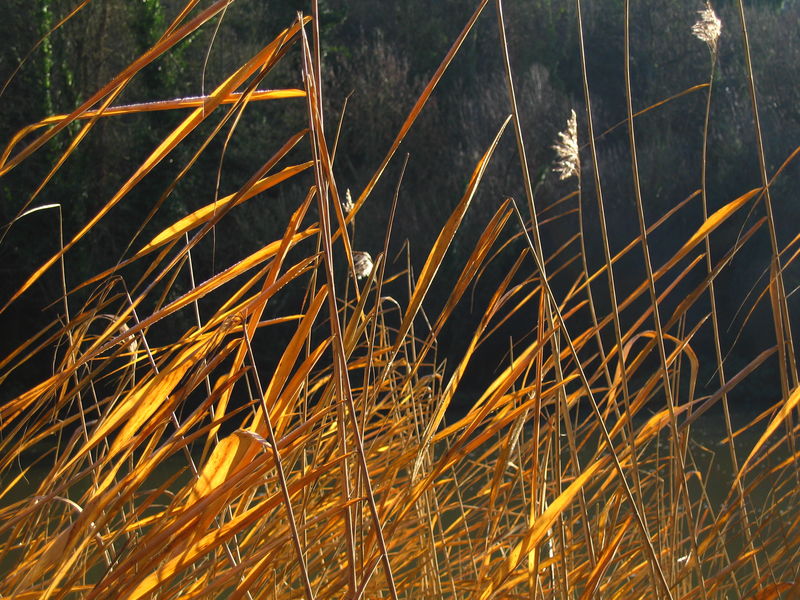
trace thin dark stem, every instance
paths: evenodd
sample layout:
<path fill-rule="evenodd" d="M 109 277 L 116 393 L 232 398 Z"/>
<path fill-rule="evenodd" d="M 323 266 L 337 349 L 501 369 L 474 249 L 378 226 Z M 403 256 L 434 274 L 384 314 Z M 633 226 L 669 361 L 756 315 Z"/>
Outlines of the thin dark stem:
<path fill-rule="evenodd" d="M 725 390 L 726 384 L 726 379 L 719 332 L 719 324 L 714 279 L 711 275 L 714 271 L 710 240 L 710 236 L 706 236 L 704 241 L 713 337 L 720 389 Z M 708 143 L 713 86 L 717 60 L 717 51 L 711 50 L 711 65 L 704 120 L 702 157 L 701 162 L 701 193 L 703 216 L 704 221 L 708 219 L 707 178 Z M 735 474 L 739 471 L 727 392 L 723 391 L 722 402 L 725 425 L 732 468 Z M 744 535 L 750 549 L 754 550 L 747 514 L 742 483 L 738 480 L 737 488 Z M 757 556 L 754 551 L 752 558 L 754 572 L 759 578 L 759 569 Z M 737 594 L 741 596 L 741 591 L 736 573 L 732 573 L 734 584 L 737 590 Z"/>
<path fill-rule="evenodd" d="M 787 400 L 789 392 L 789 380 L 787 374 L 787 363 L 791 380 L 791 388 L 798 387 L 798 375 L 795 360 L 791 329 L 784 285 L 780 254 L 775 224 L 769 180 L 766 168 L 766 163 L 752 61 L 744 8 L 742 0 L 738 2 L 744 52 L 753 117 L 759 164 L 759 172 L 764 190 L 764 198 L 772 255 L 772 263 L 778 297 L 778 312 L 772 311 L 778 345 L 783 399 Z"/>
<path fill-rule="evenodd" d="M 672 385 L 671 385 L 659 306 L 648 243 L 648 238 L 641 191 L 633 114 L 630 67 L 630 0 L 624 0 L 624 67 L 626 103 L 631 164 L 636 210 L 638 219 L 643 257 L 650 296 L 660 362 L 661 374 L 670 417 L 670 427 L 673 443 L 678 450 L 675 454 L 678 460 L 680 488 L 685 504 L 684 510 L 687 523 L 692 524 L 692 507 L 686 479 L 686 468 L 683 454 L 679 449 L 682 445 L 677 423 Z M 699 557 L 696 531 L 690 537 L 696 559 L 694 562 L 704 599 L 707 598 L 706 584 L 701 567 L 702 557 Z M 675 514 L 677 515 L 678 507 L 676 503 Z"/>
<path fill-rule="evenodd" d="M 598 209 L 598 219 L 601 230 L 601 235 L 611 306 L 614 336 L 617 352 L 622 390 L 623 403 L 625 412 L 627 440 L 631 451 L 632 474 L 637 503 L 637 509 L 642 515 L 646 514 L 644 509 L 643 498 L 634 432 L 630 417 L 631 413 L 628 377 L 623 349 L 623 339 L 613 266 L 613 262 L 610 247 L 595 136 L 590 92 L 589 88 L 581 7 L 581 0 L 576 0 L 576 9 L 579 39 L 582 78 L 588 130 L 588 138 L 593 168 L 594 183 Z M 650 544 L 650 535 L 646 519 L 643 519 L 643 535 L 645 544 Z M 663 580 L 660 565 L 651 563 L 650 567 L 654 580 L 657 570 Z M 661 595 L 654 582 L 653 589 L 656 598 Z M 612 390 L 608 390 L 610 399 Z M 658 562 L 653 554 L 653 561 Z"/>

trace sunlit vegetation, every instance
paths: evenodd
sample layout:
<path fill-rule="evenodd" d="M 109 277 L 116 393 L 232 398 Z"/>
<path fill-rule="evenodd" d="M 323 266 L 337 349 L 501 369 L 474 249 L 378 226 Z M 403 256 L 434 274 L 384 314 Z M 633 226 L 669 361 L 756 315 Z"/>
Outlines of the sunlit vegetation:
<path fill-rule="evenodd" d="M 334 164 L 347 158 L 348 140 L 339 136 L 348 112 L 326 113 L 323 97 L 335 80 L 327 76 L 316 1 L 201 96 L 170 99 L 171 71 L 158 83 L 165 96 L 122 103 L 126 88 L 199 32 L 216 26 L 231 0 L 191 2 L 167 20 L 154 2 L 141 3 L 152 26 L 135 34 L 138 56 L 63 114 L 50 114 L 7 139 L 0 161 L 0 183 L 29 167 L 39 180 L 17 203 L 3 238 L 19 224 L 48 214 L 51 228 L 38 234 L 52 250 L 2 302 L 6 315 L 31 294 L 52 290 L 53 323 L 18 340 L 0 362 L 0 380 L 7 392 L 0 410 L 0 595 L 5 598 L 493 598 L 681 598 L 800 598 L 800 475 L 796 411 L 800 398 L 787 277 L 796 270 L 798 236 L 786 242 L 778 231 L 783 199 L 772 191 L 791 174 L 799 148 L 774 165 L 765 160 L 756 82 L 742 3 L 738 22 L 723 23 L 723 36 L 738 36 L 747 68 L 752 161 L 761 184 L 711 202 L 707 170 L 719 30 L 713 13 L 701 12 L 691 42 L 708 51 L 708 78 L 644 106 L 634 106 L 629 60 L 632 54 L 627 2 L 619 29 L 624 35 L 623 85 L 628 153 L 616 167 L 631 173 L 628 194 L 607 204 L 597 148 L 604 134 L 595 127 L 580 0 L 574 4 L 582 105 L 550 116 L 564 131 L 550 140 L 564 195 L 542 204 L 522 113 L 526 106 L 511 58 L 503 2 L 476 1 L 472 16 L 452 15 L 462 29 L 404 111 L 402 123 L 361 190 L 337 179 Z M 446 177 L 462 177 L 462 194 L 451 200 L 433 241 L 409 239 L 423 259 L 415 265 L 394 229 L 404 218 L 404 145 L 466 41 L 480 32 L 502 57 L 491 90 L 506 107 L 467 172 L 453 173 L 447 164 L 432 165 Z M 637 123 L 690 94 L 707 98 L 696 189 L 662 211 L 649 204 L 640 182 Z M 70 202 L 48 200 L 48 186 L 107 122 L 168 114 L 147 156 L 130 157 L 129 170 L 104 191 L 102 206 L 64 233 Z M 203 189 L 195 206 L 170 207 L 171 195 L 214 148 L 219 174 L 226 173 L 225 148 L 248 129 L 239 125 L 251 110 L 300 116 L 294 130 L 272 148 L 260 147 L 259 167 L 229 192 Z M 747 318 L 758 308 L 774 342 L 731 369 L 714 282 L 735 268 L 757 239 L 770 247 L 762 279 L 742 301 Z M 458 238 L 488 171 L 500 159 L 522 182 L 515 194 L 497 195 L 472 238 Z M 122 210 L 132 230 L 119 261 L 90 274 L 70 271 L 74 251 L 104 253 L 107 219 Z M 226 239 L 252 222 L 269 193 L 285 188 L 286 210 L 267 213 L 274 236 L 235 256 Z M 376 248 L 359 246 L 359 219 L 380 190 L 391 198 Z M 459 329 L 458 355 L 442 356 L 439 339 L 457 309 L 471 302 L 479 316 L 473 329 Z M 769 386 L 742 423 L 730 400 L 766 369 Z M 607 214 L 627 210 L 639 225 L 622 236 L 608 234 Z M 45 363 L 50 371 L 22 391 L 14 382 L 21 371 Z M 634 263 L 642 276 L 636 287 L 619 292 L 617 274 Z M 123 209 L 142 186 L 155 191 L 148 211 Z M 444 271 L 452 282 L 441 302 L 429 303 L 428 294 Z M 649 243 L 666 228 L 677 239 L 667 256 Z M 543 231 L 554 222 L 571 231 L 556 247 Z M 62 23 L 49 14 L 41 52 Z M 277 72 L 295 74 L 292 86 L 272 87 Z M 717 423 L 714 440 L 695 433 L 700 423 Z M 465 261 L 455 269 L 449 261 L 456 242 Z M 490 366 L 481 350 L 505 348 Z M 693 345 L 700 334 L 713 343 L 700 354 Z M 482 368 L 481 388 L 463 383 Z"/>

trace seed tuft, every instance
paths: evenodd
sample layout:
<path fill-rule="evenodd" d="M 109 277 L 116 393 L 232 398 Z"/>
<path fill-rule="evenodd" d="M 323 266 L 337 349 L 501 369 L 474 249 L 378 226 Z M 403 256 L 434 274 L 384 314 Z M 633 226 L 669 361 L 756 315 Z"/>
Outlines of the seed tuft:
<path fill-rule="evenodd" d="M 707 44 L 712 53 L 716 53 L 718 40 L 721 34 L 722 24 L 710 4 L 707 1 L 705 9 L 698 11 L 699 17 L 698 21 L 692 26 L 692 33 L 699 39 Z"/>
<path fill-rule="evenodd" d="M 353 262 L 357 279 L 362 279 L 369 276 L 371 274 L 373 267 L 373 260 L 368 252 L 357 251 L 353 253 Z"/>
<path fill-rule="evenodd" d="M 349 188 L 346 188 L 345 199 L 342 205 L 345 214 L 349 214 L 354 209 L 354 203 L 352 199 L 351 193 Z"/>
<path fill-rule="evenodd" d="M 553 147 L 557 154 L 557 161 L 554 169 L 559 175 L 559 179 L 564 180 L 572 176 L 578 176 L 580 169 L 579 150 L 578 146 L 576 112 L 572 110 L 571 115 L 567 122 L 567 127 L 565 131 L 559 132 L 559 139 Z"/>

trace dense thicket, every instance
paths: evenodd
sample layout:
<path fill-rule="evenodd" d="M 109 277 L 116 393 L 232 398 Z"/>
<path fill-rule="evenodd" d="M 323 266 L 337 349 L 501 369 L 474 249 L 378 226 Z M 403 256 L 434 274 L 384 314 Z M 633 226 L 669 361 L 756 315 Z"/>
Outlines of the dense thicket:
<path fill-rule="evenodd" d="M 308 6 L 227 0 L 41 1 L 8 4 L 0 82 L 5 146 L 0 158 L 0 266 L 0 596 L 12 598 L 355 598 L 624 598 L 797 598 L 800 488 L 796 335 L 798 132 L 796 115 L 797 1 L 748 5 L 752 53 L 747 42 L 743 0 L 721 7 L 723 40 L 715 11 L 682 1 L 630 5 L 632 0 L 564 3 L 480 0 L 466 27 L 471 1 L 311 3 L 314 17 L 295 14 Z"/>

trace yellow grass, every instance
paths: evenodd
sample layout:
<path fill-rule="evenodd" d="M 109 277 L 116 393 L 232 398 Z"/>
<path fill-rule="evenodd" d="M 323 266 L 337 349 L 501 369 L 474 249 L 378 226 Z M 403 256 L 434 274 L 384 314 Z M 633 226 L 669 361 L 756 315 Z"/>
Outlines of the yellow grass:
<path fill-rule="evenodd" d="M 293 22 L 206 98 L 160 103 L 159 110 L 192 110 L 76 235 L 29 277 L 6 305 L 16 301 L 209 116 L 260 101 L 306 103 L 308 121 L 235 193 L 183 216 L 112 269 L 82 284 L 94 293 L 48 332 L 2 360 L 3 381 L 36 352 L 57 350 L 58 364 L 49 378 L 0 406 L 0 596 L 12 598 L 498 598 L 760 598 L 797 597 L 798 500 L 795 409 L 800 393 L 786 374 L 796 370 L 784 346 L 761 354 L 743 372 L 726 377 L 712 396 L 695 395 L 698 364 L 691 338 L 716 309 L 693 321 L 691 308 L 706 304 L 713 279 L 765 221 L 760 221 L 724 256 L 708 262 L 706 273 L 670 314 L 661 305 L 671 289 L 706 263 L 708 237 L 735 215 L 761 201 L 767 187 L 744 191 L 685 234 L 681 249 L 653 269 L 637 289 L 604 314 L 588 292 L 614 280 L 611 267 L 625 254 L 647 250 L 646 238 L 663 220 L 609 247 L 601 269 L 581 272 L 565 294 L 552 289 L 553 276 L 584 251 L 574 240 L 553 256 L 543 255 L 530 177 L 526 203 L 501 198 L 439 314 L 423 318 L 422 307 L 502 136 L 514 134 L 524 156 L 510 63 L 506 61 L 510 112 L 471 174 L 464 174 L 465 189 L 417 275 L 391 273 L 385 246 L 365 280 L 354 278 L 352 224 L 478 17 L 493 18 L 484 0 L 444 58 L 350 213 L 344 214 L 332 167 L 332 133 L 323 126 L 313 20 Z M 165 300 L 177 274 L 192 264 L 191 251 L 237 206 L 310 170 L 315 182 L 295 206 L 281 236 L 170 301 Z M 782 359 L 785 394 L 776 411 L 746 426 L 763 433 L 755 446 L 743 449 L 732 434 L 721 441 L 741 466 L 713 490 L 690 425 L 776 352 Z M 0 175 L 12 171 L 73 122 L 87 133 L 99 119 L 154 110 L 149 104 L 115 108 L 112 101 L 139 70 L 209 20 L 226 3 L 218 2 L 195 18 L 174 24 L 160 41 L 76 110 L 27 127 L 10 140 L 0 162 Z M 437 359 L 437 334 L 501 247 L 518 257 L 493 294 L 475 331 L 465 332 L 466 350 L 448 370 Z M 500 322 L 525 315 L 531 330 L 467 412 L 456 418 L 449 411 L 477 350 Z M 299 53 L 303 67 L 302 89 L 267 93 L 255 87 L 288 53 Z M 197 322 L 166 346 L 150 342 L 166 317 L 193 309 L 206 298 Z M 281 316 L 269 311 L 276 296 L 291 283 L 305 288 L 306 303 Z M 409 300 L 399 307 L 382 294 L 388 280 L 408 276 Z M 766 291 L 783 326 L 785 293 L 774 271 Z M 277 348 L 280 359 L 268 373 L 260 370 L 256 342 Z M 309 148 L 304 161 L 287 167 L 278 163 L 301 142 Z M 136 264 L 144 277 L 128 291 L 117 274 Z M 294 332 L 286 338 L 272 333 L 274 326 L 289 324 Z M 80 134 L 57 162 L 79 148 Z M 633 109 L 626 123 L 633 139 Z"/>

